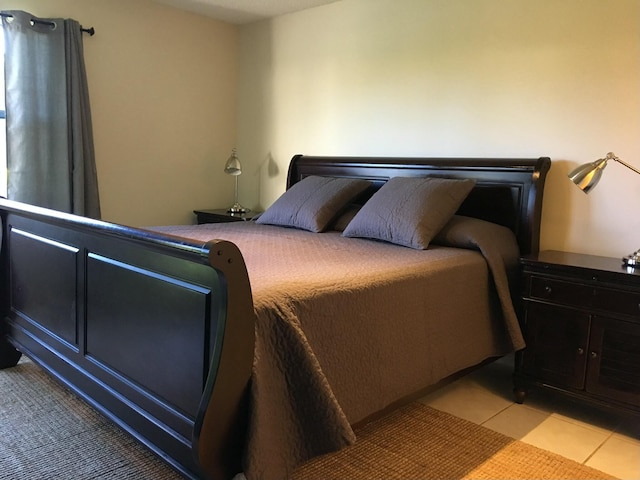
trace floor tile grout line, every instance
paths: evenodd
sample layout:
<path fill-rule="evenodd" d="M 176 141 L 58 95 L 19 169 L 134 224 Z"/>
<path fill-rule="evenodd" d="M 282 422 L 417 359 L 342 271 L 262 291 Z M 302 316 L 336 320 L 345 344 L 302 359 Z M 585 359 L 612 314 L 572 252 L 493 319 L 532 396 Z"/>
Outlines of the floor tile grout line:
<path fill-rule="evenodd" d="M 606 443 L 613 437 L 613 431 L 610 431 L 608 436 L 595 448 L 591 454 L 587 456 L 587 457 L 582 463 L 584 466 L 603 446 Z"/>
<path fill-rule="evenodd" d="M 485 424 L 500 414 L 504 412 L 512 407 L 517 403 L 514 402 L 503 408 L 479 424 L 482 426 L 485 426 Z M 488 428 L 490 427 L 485 427 Z"/>

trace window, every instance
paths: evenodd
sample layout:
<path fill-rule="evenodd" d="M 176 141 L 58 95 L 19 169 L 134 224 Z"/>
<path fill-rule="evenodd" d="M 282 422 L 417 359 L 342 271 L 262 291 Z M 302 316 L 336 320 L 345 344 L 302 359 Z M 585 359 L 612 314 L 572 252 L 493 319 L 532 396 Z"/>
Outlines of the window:
<path fill-rule="evenodd" d="M 5 101 L 4 62 L 4 39 L 1 24 L 0 22 L 0 196 L 7 196 L 7 179 L 6 156 L 7 151 L 6 146 L 6 120 Z"/>

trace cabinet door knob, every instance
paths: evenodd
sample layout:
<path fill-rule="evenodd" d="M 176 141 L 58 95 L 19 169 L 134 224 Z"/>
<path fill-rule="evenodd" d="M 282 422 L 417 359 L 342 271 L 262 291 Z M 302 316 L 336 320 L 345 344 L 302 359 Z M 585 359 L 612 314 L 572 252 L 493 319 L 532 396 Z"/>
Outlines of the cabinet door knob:
<path fill-rule="evenodd" d="M 593 350 L 590 354 L 591 358 L 596 358 L 598 357 L 598 353 L 594 351 Z"/>
<path fill-rule="evenodd" d="M 583 355 L 584 353 L 584 349 L 580 347 L 577 350 L 577 354 L 579 355 Z"/>

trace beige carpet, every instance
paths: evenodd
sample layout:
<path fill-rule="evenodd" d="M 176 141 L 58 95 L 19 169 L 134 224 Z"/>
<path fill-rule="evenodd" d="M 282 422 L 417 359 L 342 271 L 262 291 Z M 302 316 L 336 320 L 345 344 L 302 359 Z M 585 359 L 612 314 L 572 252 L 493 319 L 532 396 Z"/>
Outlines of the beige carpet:
<path fill-rule="evenodd" d="M 358 430 L 357 444 L 340 452 L 311 461 L 296 472 L 295 480 L 408 479 L 528 479 L 609 479 L 614 478 L 600 472 L 418 403 L 414 403 Z M 151 480 L 178 479 L 182 477 L 133 439 L 53 380 L 41 369 L 29 361 L 22 361 L 17 367 L 0 370 L 0 479 L 23 480 L 58 479 L 120 479 Z"/>

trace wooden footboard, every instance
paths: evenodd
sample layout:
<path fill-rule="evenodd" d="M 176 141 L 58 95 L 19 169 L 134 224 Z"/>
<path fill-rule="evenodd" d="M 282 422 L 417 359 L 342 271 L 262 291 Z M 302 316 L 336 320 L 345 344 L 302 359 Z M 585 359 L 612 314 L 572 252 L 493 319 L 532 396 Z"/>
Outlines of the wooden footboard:
<path fill-rule="evenodd" d="M 240 456 L 244 433 L 246 399 L 253 360 L 254 334 L 254 312 L 249 282 L 242 255 L 233 243 L 214 240 L 205 244 L 61 213 L 0 199 L 2 221 L 0 357 L 0 368 L 15 365 L 23 352 L 78 394 L 188 477 L 227 478 L 240 471 Z"/>

